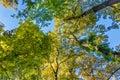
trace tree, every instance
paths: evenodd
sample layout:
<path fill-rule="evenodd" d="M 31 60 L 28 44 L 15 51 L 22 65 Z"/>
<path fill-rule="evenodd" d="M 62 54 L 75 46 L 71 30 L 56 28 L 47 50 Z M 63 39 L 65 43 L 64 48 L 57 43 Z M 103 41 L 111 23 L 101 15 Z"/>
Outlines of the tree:
<path fill-rule="evenodd" d="M 1 68 L 1 78 L 5 78 L 6 77 L 12 79 L 18 78 L 19 79 L 27 79 L 32 77 L 33 76 L 38 76 L 40 72 L 39 68 L 42 63 L 43 57 L 44 59 L 48 58 L 49 54 L 51 53 L 50 38 L 42 32 L 40 31 L 38 26 L 33 24 L 34 23 L 30 22 L 26 21 L 26 22 L 20 25 L 14 32 L 10 33 L 10 31 L 2 33 L 4 34 L 0 36 L 1 41 L 0 42 L 1 45 L 0 48 L 1 53 L 0 51 L 1 56 L 0 60 Z M 4 76 L 3 74 L 4 72 Z"/>
<path fill-rule="evenodd" d="M 101 79 L 106 80 L 110 78 L 111 78 L 112 74 L 114 74 L 114 70 L 118 71 L 120 64 L 112 61 L 108 61 L 102 57 L 102 55 L 98 53 L 100 55 L 98 56 L 93 52 L 94 50 L 92 49 L 96 47 L 94 46 L 92 47 L 89 43 L 89 45 L 91 48 L 91 50 L 89 50 L 88 46 L 83 45 L 83 47 L 73 38 L 75 37 L 71 37 L 68 39 L 64 38 L 60 30 L 56 29 L 56 30 L 48 34 L 51 36 L 54 43 L 53 42 L 54 49 L 51 54 L 50 57 L 50 59 L 44 61 L 46 62 L 43 65 L 43 69 L 41 73 L 42 77 L 42 80 L 62 80 L 78 80 L 80 77 L 86 80 L 92 80 Z M 101 38 L 101 36 L 97 37 L 99 37 L 95 39 Z M 95 41 L 100 41 L 98 40 L 97 40 Z M 59 43 L 63 42 L 62 43 L 62 44 Z M 110 56 L 109 58 L 111 59 Z M 114 65 L 116 66 L 111 66 Z M 58 35 L 59 33 L 59 37 Z"/>
<path fill-rule="evenodd" d="M 0 37 L 3 39 L 1 49 L 2 53 L 6 53 L 3 57 L 1 61 L 6 60 L 8 60 L 9 65 L 14 65 L 16 64 L 15 68 L 14 67 L 14 66 L 12 68 L 17 70 L 15 74 L 17 74 L 17 77 L 23 79 L 28 79 L 59 80 L 71 80 L 69 79 L 75 80 L 81 78 L 85 79 L 86 80 L 94 80 L 98 79 L 107 80 L 114 76 L 116 76 L 115 72 L 119 71 L 120 52 L 118 46 L 115 51 L 109 47 L 109 44 L 107 40 L 109 38 L 104 34 L 109 30 L 118 28 L 119 16 L 119 9 L 120 3 L 119 5 L 120 0 L 65 0 L 67 1 L 61 0 L 57 0 L 56 2 L 53 0 L 34 0 L 36 1 L 28 0 L 23 0 L 23 4 L 26 4 L 26 8 L 19 12 L 17 17 L 23 18 L 26 20 L 34 21 L 36 24 L 41 25 L 40 27 L 49 25 L 46 23 L 50 20 L 54 19 L 55 26 L 53 27 L 55 28 L 51 33 L 50 31 L 46 37 L 45 36 L 45 35 L 39 31 L 38 27 L 34 27 L 32 26 L 36 26 L 31 23 L 22 24 L 17 30 L 11 34 L 7 34 L 9 33 L 9 31 L 3 34 L 5 35 Z M 101 25 L 96 24 L 96 23 L 101 17 L 106 18 L 106 16 L 109 16 L 113 21 L 113 22 L 112 26 L 107 27 L 101 24 Z M 8 70 L 9 71 L 5 72 L 6 71 L 6 67 L 4 67 L 6 63 L 2 62 L 5 64 L 1 66 L 1 68 L 2 72 L 6 75 L 5 76 L 14 74 L 13 72 Z M 10 60 L 15 61 L 15 64 L 11 64 Z M 35 55 L 31 54 L 36 52 L 41 54 L 33 54 Z M 34 72 L 32 74 L 28 73 L 28 71 Z M 11 69 L 11 67 L 12 66 L 8 67 L 7 69 Z M 32 63 L 31 63 L 30 59 L 33 59 Z M 3 74 L 1 78 L 5 78 Z M 7 54 L 8 56 L 9 57 L 5 58 Z M 13 77 L 16 77 L 16 75 L 13 75 Z M 49 56 L 47 53 L 50 53 Z M 6 46 L 6 48 L 3 47 Z M 26 62 L 26 64 L 23 63 Z M 21 45 L 18 44 L 23 44 Z M 35 51 L 34 49 L 35 46 Z M 22 54 L 27 54 L 25 55 Z M 27 55 L 28 57 L 25 56 Z M 36 69 L 37 66 L 37 71 Z"/>

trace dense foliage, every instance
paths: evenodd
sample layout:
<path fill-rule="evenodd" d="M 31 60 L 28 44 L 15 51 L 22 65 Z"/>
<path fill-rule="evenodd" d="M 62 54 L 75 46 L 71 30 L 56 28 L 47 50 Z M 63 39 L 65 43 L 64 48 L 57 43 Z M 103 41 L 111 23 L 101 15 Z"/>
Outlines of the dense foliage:
<path fill-rule="evenodd" d="M 44 59 L 49 58 L 49 54 L 51 53 L 51 45 L 50 38 L 41 31 L 40 31 L 38 26 L 33 24 L 32 22 L 28 22 L 28 21 L 20 25 L 17 29 L 12 32 L 8 31 L 2 33 L 0 37 L 0 62 L 1 66 L 0 75 L 1 78 L 8 78 L 13 80 L 18 77 L 18 78 L 22 79 L 26 79 L 30 78 L 35 75 L 37 76 L 40 72 L 37 71 L 40 71 L 39 68 L 41 66 L 43 58 Z"/>
<path fill-rule="evenodd" d="M 1 26 L 0 29 L 0 65 L 0 78 L 3 79 L 16 80 L 14 79 L 27 80 L 78 80 L 81 78 L 87 80 L 108 80 L 112 78 L 118 79 L 120 75 L 120 46 L 118 45 L 115 50 L 109 47 L 108 37 L 105 33 L 113 29 L 118 29 L 120 20 L 119 13 L 120 0 L 64 0 L 21 0 L 23 5 L 26 5 L 26 8 L 19 11 L 16 17 L 22 20 L 19 27 L 14 30 L 8 31 L 4 31 Z M 17 0 L 1 0 L 2 4 L 6 7 L 10 7 L 14 9 L 13 3 L 17 7 L 21 2 Z M 42 27 L 49 26 L 49 21 L 54 20 L 54 30 L 45 34 L 39 29 Z M 102 24 L 96 24 L 102 18 L 107 19 L 107 17 L 113 21 L 111 26 L 106 26 Z M 33 25 L 32 21 L 35 23 Z"/>

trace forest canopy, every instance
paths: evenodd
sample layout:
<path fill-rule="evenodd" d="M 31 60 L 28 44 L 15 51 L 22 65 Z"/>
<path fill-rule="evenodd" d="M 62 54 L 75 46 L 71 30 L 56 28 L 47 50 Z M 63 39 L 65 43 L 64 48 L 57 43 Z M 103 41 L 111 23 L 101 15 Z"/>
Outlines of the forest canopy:
<path fill-rule="evenodd" d="M 10 15 L 14 18 L 16 18 L 19 20 L 19 24 L 17 28 L 12 30 L 4 30 L 4 25 L 0 25 L 0 79 L 7 80 L 64 80 L 81 80 L 79 79 L 88 80 L 104 80 L 119 79 L 120 75 L 120 47 L 119 42 L 114 49 L 110 48 L 108 40 L 110 38 L 105 33 L 115 29 L 119 29 L 120 25 L 119 26 L 120 20 L 120 0 L 0 0 L 1 4 L 6 8 L 10 8 L 16 11 L 18 14 Z M 54 20 L 54 28 L 52 31 L 45 33 L 41 29 L 41 28 L 50 26 L 52 20 Z M 102 24 L 98 24 L 96 23 L 102 19 L 100 18 L 112 20 L 112 24 L 109 26 Z M 20 10 L 18 5 L 26 7 Z"/>

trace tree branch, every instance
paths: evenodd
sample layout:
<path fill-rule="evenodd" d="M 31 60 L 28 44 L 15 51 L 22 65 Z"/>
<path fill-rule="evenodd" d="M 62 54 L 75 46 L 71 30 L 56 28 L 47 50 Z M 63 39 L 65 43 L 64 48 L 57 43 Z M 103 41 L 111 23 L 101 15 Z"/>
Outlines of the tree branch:
<path fill-rule="evenodd" d="M 47 60 L 50 65 L 50 66 L 52 69 L 55 75 L 55 70 L 52 65 L 50 61 L 48 60 Z"/>
<path fill-rule="evenodd" d="M 65 19 L 66 20 L 71 20 L 81 18 L 86 16 L 92 12 L 96 13 L 96 12 L 109 6 L 113 6 L 111 5 L 116 4 L 120 2 L 120 0 L 109 0 L 107 1 L 106 1 L 96 6 L 95 6 L 87 11 L 86 11 L 82 14 L 77 16 L 73 16 Z"/>
<path fill-rule="evenodd" d="M 81 56 L 82 54 L 83 53 L 79 54 L 74 54 L 70 56 L 69 56 L 60 62 L 59 65 L 72 58 L 76 56 Z"/>
<path fill-rule="evenodd" d="M 111 74 L 108 78 L 107 80 L 109 80 L 119 69 L 120 71 L 120 67 L 113 72 Z"/>

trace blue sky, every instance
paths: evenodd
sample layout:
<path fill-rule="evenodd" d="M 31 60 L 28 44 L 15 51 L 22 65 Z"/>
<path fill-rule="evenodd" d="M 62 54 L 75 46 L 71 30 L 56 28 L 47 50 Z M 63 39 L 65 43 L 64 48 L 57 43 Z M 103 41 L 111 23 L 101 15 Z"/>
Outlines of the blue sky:
<path fill-rule="evenodd" d="M 13 18 L 9 15 L 15 14 L 13 13 L 17 13 L 12 9 L 8 8 L 4 8 L 0 3 L 0 22 L 1 22 L 6 26 L 5 29 L 5 30 L 9 30 L 14 28 L 17 27 L 18 23 L 18 20 L 14 18 Z"/>
<path fill-rule="evenodd" d="M 120 44 L 120 29 L 113 29 L 111 30 L 106 33 L 108 36 L 109 37 L 110 47 L 114 47 Z M 106 27 L 111 26 L 112 22 L 112 20 L 111 20 L 107 18 L 108 19 L 102 19 L 96 23 L 99 24 L 104 24 Z M 119 26 L 120 28 L 120 25 Z"/>
<path fill-rule="evenodd" d="M 16 28 L 18 25 L 18 20 L 14 18 L 13 19 L 10 15 L 18 13 L 14 10 L 9 8 L 4 8 L 0 3 L 0 23 L 1 21 L 4 25 L 5 23 L 5 28 L 3 29 L 8 30 L 10 30 Z M 120 29 L 115 29 L 117 30 L 112 30 L 106 33 L 106 35 L 107 33 L 109 37 L 110 47 L 115 47 L 115 46 L 120 44 Z M 106 19 L 108 20 L 102 19 L 98 22 L 96 23 L 100 24 L 101 24 L 101 23 L 106 25 L 107 26 L 111 25 L 111 20 Z M 43 32 L 47 32 L 53 29 L 54 23 L 55 22 L 51 21 L 51 25 L 48 27 L 43 28 L 45 29 L 41 29 L 45 31 Z M 19 10 L 20 9 L 24 8 L 24 6 L 19 6 Z"/>

